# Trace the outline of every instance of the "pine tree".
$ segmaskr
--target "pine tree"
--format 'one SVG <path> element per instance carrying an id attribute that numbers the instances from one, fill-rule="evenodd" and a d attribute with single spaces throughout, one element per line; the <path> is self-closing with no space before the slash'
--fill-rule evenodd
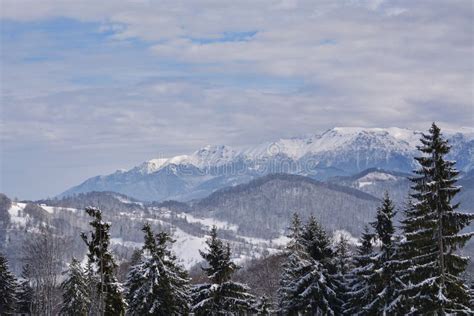
<path id="1" fill-rule="evenodd" d="M 320 313 L 330 315 L 338 313 L 340 309 L 342 302 L 337 296 L 337 290 L 339 285 L 336 275 L 336 268 L 333 261 L 333 253 L 330 247 L 330 241 L 327 235 L 317 222 L 314 217 L 310 217 L 308 222 L 302 230 L 299 218 L 295 213 L 290 230 L 290 241 L 287 247 L 287 259 L 284 264 L 281 279 L 281 285 L 279 290 L 280 308 L 283 313 L 289 315 L 297 315 L 301 313 L 315 314 Z"/>
<path id="2" fill-rule="evenodd" d="M 100 276 L 96 272 L 95 265 L 89 260 L 87 260 L 85 269 L 84 273 L 90 300 L 88 315 L 97 315 L 101 314 L 101 308 L 103 304 L 99 299 L 99 288 Z"/>
<path id="3" fill-rule="evenodd" d="M 353 268 L 350 272 L 348 277 L 349 289 L 347 302 L 344 306 L 344 312 L 348 315 L 365 315 L 368 313 L 362 309 L 363 307 L 369 304 L 377 294 L 374 287 L 370 282 L 370 277 L 374 272 L 374 264 L 372 259 L 374 254 L 373 245 L 374 234 L 370 232 L 368 227 L 366 226 L 360 238 L 360 244 L 357 249 L 357 253 L 353 258 Z"/>
<path id="4" fill-rule="evenodd" d="M 206 252 L 200 251 L 202 257 L 206 260 L 208 267 L 203 268 L 207 275 L 211 283 L 197 285 L 193 290 L 192 297 L 193 305 L 192 310 L 197 316 L 204 315 L 237 315 L 251 311 L 254 300 L 253 296 L 249 292 L 248 287 L 242 284 L 231 281 L 232 275 L 239 267 L 232 262 L 230 257 L 231 255 L 229 244 L 225 245 L 217 236 L 217 229 L 215 226 L 211 229 L 210 236 L 206 242 L 207 248 Z"/>
<path id="5" fill-rule="evenodd" d="M 91 297 L 91 301 L 98 301 L 98 313 L 101 314 L 113 316 L 123 315 L 125 310 L 125 303 L 122 297 L 122 293 L 121 287 L 116 278 L 115 273 L 117 267 L 112 254 L 109 249 L 110 241 L 110 223 L 107 223 L 102 220 L 102 214 L 100 210 L 96 208 L 89 207 L 85 209 L 85 212 L 94 219 L 90 223 L 93 229 L 90 233 L 90 239 L 83 232 L 81 236 L 88 248 L 88 253 L 89 267 L 91 275 L 89 277 L 97 280 L 97 286 L 95 290 L 96 297 Z"/>
<path id="6" fill-rule="evenodd" d="M 351 253 L 349 247 L 349 239 L 345 236 L 341 235 L 339 239 L 340 240 L 336 240 L 335 248 L 334 252 L 335 256 L 334 261 L 337 271 L 343 275 L 347 275 L 351 269 L 351 261 L 350 263 Z"/>
<path id="7" fill-rule="evenodd" d="M 19 314 L 32 314 L 33 308 L 34 295 L 34 291 L 30 284 L 30 265 L 24 265 L 22 271 L 22 272 L 18 281 L 17 295 L 18 301 L 16 311 Z"/>
<path id="8" fill-rule="evenodd" d="M 17 294 L 17 286 L 16 279 L 12 272 L 9 269 L 8 265 L 8 261 L 4 255 L 0 253 L 0 315 L 10 315 L 14 313 L 16 307 L 17 301 L 16 292 Z"/>
<path id="9" fill-rule="evenodd" d="M 61 309 L 61 315 L 79 316 L 88 314 L 90 302 L 89 291 L 84 272 L 78 261 L 74 257 L 69 266 L 68 276 L 61 285 L 63 292 L 63 303 Z"/>
<path id="10" fill-rule="evenodd" d="M 396 305 L 394 301 L 394 291 L 397 286 L 397 282 L 393 277 L 396 269 L 395 262 L 395 229 L 393 223 L 393 218 L 395 215 L 393 202 L 386 191 L 381 206 L 377 209 L 376 220 L 372 224 L 375 231 L 375 237 L 380 243 L 380 250 L 371 258 L 374 265 L 372 273 L 369 277 L 369 282 L 377 294 L 363 309 L 370 314 L 377 314 L 381 315 L 392 314 L 395 312 Z"/>
<path id="11" fill-rule="evenodd" d="M 294 213 L 288 235 L 289 241 L 286 247 L 286 259 L 282 267 L 282 274 L 280 278 L 280 286 L 278 290 L 279 303 L 279 307 L 282 313 L 288 315 L 297 315 L 299 311 L 303 310 L 304 304 L 300 298 L 298 292 L 297 283 L 303 276 L 305 272 L 311 264 L 308 253 L 307 253 L 301 236 L 302 232 L 302 224 L 298 214 Z"/>
<path id="12" fill-rule="evenodd" d="M 310 216 L 307 222 L 302 231 L 301 237 L 302 237 L 306 250 L 315 261 L 325 262 L 327 266 L 331 268 L 332 272 L 335 272 L 335 266 L 331 265 L 334 257 L 334 253 L 331 247 L 331 241 L 328 235 L 317 221 L 314 216 Z"/>
<path id="13" fill-rule="evenodd" d="M 351 254 L 349 249 L 349 245 L 348 238 L 341 234 L 339 238 L 336 242 L 334 252 L 334 263 L 336 271 L 335 279 L 337 287 L 336 288 L 336 295 L 338 299 L 342 301 L 339 306 L 339 311 L 341 314 L 343 310 L 343 303 L 347 301 L 348 297 L 349 287 L 349 273 L 351 269 Z"/>
<path id="14" fill-rule="evenodd" d="M 338 274 L 337 267 L 334 260 L 334 253 L 331 247 L 331 241 L 327 234 L 317 221 L 314 216 L 310 216 L 307 223 L 302 230 L 302 238 L 307 252 L 310 256 L 310 261 L 312 261 L 311 268 L 303 277 L 299 283 L 300 295 L 304 298 L 306 307 L 305 311 L 314 314 L 320 313 L 327 314 L 337 314 L 341 312 L 343 303 L 342 298 L 338 297 L 339 291 L 344 291 L 344 286 L 338 278 Z"/>
<path id="15" fill-rule="evenodd" d="M 129 262 L 130 266 L 131 267 L 136 265 L 142 260 L 143 250 L 141 249 L 135 249 L 132 254 Z"/>
<path id="16" fill-rule="evenodd" d="M 415 158 L 421 167 L 414 172 L 419 176 L 412 178 L 413 200 L 410 207 L 405 211 L 405 218 L 402 222 L 402 227 L 405 238 L 401 248 L 402 262 L 405 268 L 401 273 L 400 278 L 405 283 L 405 289 L 398 292 L 399 298 L 403 303 L 406 311 L 415 314 L 433 314 L 444 315 L 450 313 L 472 315 L 473 312 L 469 306 L 469 290 L 460 277 L 461 273 L 465 271 L 469 259 L 456 254 L 472 236 L 472 233 L 460 234 L 461 230 L 469 225 L 474 215 L 455 211 L 460 206 L 451 202 L 460 189 L 456 184 L 458 172 L 455 168 L 455 162 L 444 159 L 450 150 L 450 145 L 443 137 L 437 125 L 433 123 L 428 134 L 423 134 L 421 138 L 422 145 L 417 147 L 422 156 Z"/>
<path id="17" fill-rule="evenodd" d="M 145 235 L 145 242 L 138 263 L 131 268 L 128 276 L 126 285 L 127 291 L 126 298 L 129 304 L 128 311 L 130 315 L 184 315 L 188 313 L 189 290 L 187 274 L 185 270 L 176 263 L 176 258 L 168 248 L 170 243 L 174 242 L 168 234 L 164 232 L 154 236 L 149 224 L 145 224 L 143 228 Z"/>

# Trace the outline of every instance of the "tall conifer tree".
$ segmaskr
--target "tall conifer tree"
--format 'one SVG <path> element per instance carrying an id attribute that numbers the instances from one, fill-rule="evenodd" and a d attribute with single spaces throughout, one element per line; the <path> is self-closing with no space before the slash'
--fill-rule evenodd
<path id="1" fill-rule="evenodd" d="M 279 306 L 282 313 L 289 315 L 296 315 L 304 309 L 304 303 L 299 296 L 299 290 L 297 284 L 304 275 L 305 271 L 309 269 L 311 264 L 310 257 L 306 250 L 302 237 L 302 224 L 299 215 L 294 213 L 288 235 L 289 241 L 286 247 L 286 259 L 282 267 L 282 273 L 280 279 L 280 286 L 278 290 Z"/>
<path id="2" fill-rule="evenodd" d="M 405 212 L 405 218 L 402 222 L 402 227 L 405 238 L 401 248 L 401 252 L 405 269 L 401 270 L 400 278 L 405 283 L 405 289 L 398 292 L 399 299 L 403 301 L 406 312 L 414 314 L 434 314 L 443 315 L 447 314 L 472 315 L 473 313 L 469 305 L 469 291 L 460 276 L 465 270 L 469 259 L 458 254 L 458 252 L 472 236 L 472 233 L 461 234 L 462 229 L 469 225 L 474 216 L 470 214 L 457 212 L 459 204 L 453 203 L 453 199 L 460 190 L 455 184 L 457 180 L 458 172 L 455 168 L 455 162 L 445 159 L 451 148 L 443 136 L 438 126 L 433 122 L 428 134 L 423 134 L 421 138 L 421 145 L 417 149 L 422 153 L 420 157 L 415 158 L 420 167 L 414 172 L 418 175 L 411 179 L 413 183 L 412 205 Z"/>
<path id="3" fill-rule="evenodd" d="M 84 272 L 78 261 L 74 257 L 69 266 L 68 276 L 62 284 L 61 287 L 63 290 L 63 302 L 61 308 L 61 315 L 74 316 L 83 316 L 88 315 L 90 303 L 90 294 Z"/>
<path id="4" fill-rule="evenodd" d="M 13 273 L 9 270 L 8 263 L 7 259 L 0 252 L 0 315 L 10 315 L 14 313 L 16 307 L 17 301 L 16 292 L 17 294 L 17 284 L 16 279 Z"/>
<path id="5" fill-rule="evenodd" d="M 368 281 L 370 281 L 370 276 L 373 275 L 375 268 L 372 258 L 374 254 L 373 245 L 374 234 L 370 232 L 368 227 L 366 226 L 360 238 L 360 244 L 357 248 L 357 253 L 353 258 L 353 268 L 350 272 L 348 278 L 349 287 L 348 292 L 348 298 L 346 304 L 344 304 L 344 310 L 346 315 L 363 315 L 368 314 L 362 308 L 372 302 L 377 294 L 374 285 Z"/>
<path id="6" fill-rule="evenodd" d="M 129 304 L 127 312 L 131 315 L 184 315 L 188 313 L 189 309 L 188 303 L 190 299 L 189 294 L 189 282 L 186 271 L 176 263 L 176 258 L 168 248 L 170 243 L 174 242 L 168 234 L 164 232 L 154 235 L 149 224 L 145 224 L 142 230 L 145 235 L 145 240 L 141 255 L 137 264 L 132 267 L 128 275 L 126 284 L 127 292 L 126 297 Z"/>
<path id="7" fill-rule="evenodd" d="M 34 291 L 30 283 L 31 283 L 30 279 L 31 269 L 29 265 L 24 265 L 19 279 L 18 280 L 18 286 L 17 297 L 18 301 L 17 305 L 16 312 L 20 314 L 25 314 L 27 315 L 32 313 L 33 307 L 34 295 Z"/>
<path id="8" fill-rule="evenodd" d="M 90 299 L 98 302 L 97 313 L 101 315 L 119 316 L 124 314 L 125 310 L 125 303 L 122 296 L 121 286 L 118 282 L 115 274 L 117 267 L 112 254 L 109 249 L 110 241 L 110 223 L 102 221 L 102 213 L 98 208 L 89 207 L 85 209 L 85 212 L 94 219 L 90 223 L 93 229 L 90 233 L 90 238 L 83 232 L 81 236 L 88 248 L 88 255 L 90 274 L 88 278 L 97 282 L 96 291 L 97 296 Z"/>
<path id="9" fill-rule="evenodd" d="M 362 308 L 369 314 L 376 314 L 381 315 L 394 314 L 396 305 L 393 304 L 394 296 L 394 290 L 397 285 L 394 275 L 396 267 L 395 254 L 396 247 L 395 242 L 395 230 L 393 222 L 393 217 L 395 216 L 394 205 L 387 192 L 386 192 L 382 201 L 382 205 L 377 210 L 376 219 L 372 224 L 375 231 L 375 236 L 380 244 L 380 248 L 371 259 L 374 266 L 372 272 L 369 276 L 369 284 L 373 289 L 372 291 L 378 295 L 373 296 L 371 301 Z"/>
<path id="10" fill-rule="evenodd" d="M 299 217 L 295 214 L 290 231 L 290 240 L 287 250 L 287 259 L 283 266 L 283 272 L 281 278 L 281 287 L 279 292 L 280 298 L 280 308 L 284 314 L 293 315 L 298 315 L 299 313 L 332 315 L 340 312 L 342 300 L 337 297 L 337 292 L 339 285 L 336 274 L 337 270 L 333 260 L 333 252 L 330 246 L 330 241 L 327 235 L 317 222 L 315 218 L 311 217 L 306 225 L 302 229 Z"/>
<path id="11" fill-rule="evenodd" d="M 349 286 L 349 273 L 352 267 L 351 257 L 351 253 L 349 247 L 349 242 L 347 237 L 341 234 L 337 240 L 335 240 L 334 259 L 334 263 L 336 271 L 335 278 L 337 282 L 336 293 L 337 293 L 337 297 L 340 301 L 339 311 L 341 314 L 344 310 L 343 305 L 348 300 Z"/>
<path id="12" fill-rule="evenodd" d="M 205 251 L 200 251 L 201 255 L 207 262 L 207 267 L 203 268 L 207 275 L 211 283 L 197 285 L 193 290 L 192 298 L 193 302 L 192 310 L 197 316 L 206 315 L 240 315 L 252 311 L 254 303 L 254 298 L 249 292 L 248 287 L 240 283 L 231 281 L 232 275 L 239 267 L 232 262 L 230 256 L 231 256 L 229 244 L 225 245 L 217 236 L 217 229 L 215 226 L 211 229 L 210 236 L 206 242 L 208 249 Z"/>

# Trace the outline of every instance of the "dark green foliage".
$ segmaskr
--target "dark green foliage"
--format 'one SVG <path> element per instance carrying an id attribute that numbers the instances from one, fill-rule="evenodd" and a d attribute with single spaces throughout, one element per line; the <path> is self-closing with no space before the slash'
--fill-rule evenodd
<path id="1" fill-rule="evenodd" d="M 371 293 L 377 295 L 372 295 L 371 299 L 362 309 L 363 313 L 374 314 L 394 314 L 396 311 L 396 304 L 393 304 L 394 296 L 394 291 L 397 286 L 397 281 L 394 276 L 396 270 L 395 251 L 395 244 L 393 218 L 395 215 L 393 202 L 386 192 L 381 205 L 377 210 L 376 221 L 372 223 L 375 232 L 375 237 L 380 243 L 380 249 L 370 259 L 373 266 L 368 277 L 368 281 Z"/>
<path id="2" fill-rule="evenodd" d="M 61 285 L 63 292 L 63 302 L 61 308 L 61 315 L 76 316 L 88 315 L 90 303 L 90 295 L 86 277 L 82 268 L 77 260 L 73 258 L 70 265 L 67 277 Z"/>
<path id="3" fill-rule="evenodd" d="M 282 266 L 282 273 L 280 281 L 280 287 L 278 291 L 279 301 L 279 307 L 282 312 L 289 315 L 297 315 L 299 311 L 303 309 L 303 305 L 298 298 L 298 289 L 296 285 L 298 281 L 303 277 L 303 272 L 308 269 L 309 263 L 309 255 L 306 251 L 301 238 L 302 225 L 299 216 L 295 213 L 292 219 L 292 223 L 289 229 L 288 239 L 290 238 L 286 248 L 286 255 L 287 257 Z"/>
<path id="4" fill-rule="evenodd" d="M 225 245 L 217 236 L 217 229 L 215 226 L 211 229 L 210 236 L 206 242 L 208 249 L 201 252 L 202 257 L 206 260 L 208 267 L 203 268 L 207 275 L 211 283 L 197 285 L 193 290 L 192 297 L 193 304 L 192 311 L 197 315 L 240 315 L 252 311 L 254 303 L 254 297 L 249 293 L 249 289 L 243 284 L 231 281 L 232 274 L 239 268 L 230 259 L 231 254 L 229 244 Z"/>
<path id="5" fill-rule="evenodd" d="M 418 147 L 422 156 L 415 158 L 421 167 L 414 172 L 419 176 L 413 177 L 413 200 L 405 211 L 405 218 L 402 222 L 403 233 L 406 238 L 400 250 L 404 269 L 400 269 L 400 278 L 406 287 L 398 292 L 398 299 L 402 304 L 405 312 L 415 314 L 444 314 L 448 313 L 472 315 L 473 311 L 469 307 L 469 291 L 459 275 L 466 269 L 469 259 L 456 254 L 472 236 L 472 234 L 461 234 L 462 229 L 468 226 L 474 216 L 470 214 L 457 212 L 458 204 L 453 204 L 452 200 L 461 189 L 455 185 L 458 173 L 455 167 L 455 163 L 444 158 L 450 152 L 450 145 L 443 137 L 438 127 L 433 123 L 428 134 L 422 136 L 421 141 L 422 145 Z"/>
<path id="6" fill-rule="evenodd" d="M 27 265 L 23 266 L 21 275 L 18 281 L 17 295 L 18 301 L 17 305 L 16 312 L 20 314 L 28 314 L 32 313 L 32 307 L 34 299 L 34 291 L 30 284 L 30 267 Z"/>
<path id="7" fill-rule="evenodd" d="M 338 282 L 336 274 L 337 270 L 333 260 L 333 252 L 330 247 L 330 241 L 327 235 L 317 222 L 314 217 L 310 217 L 308 222 L 302 229 L 299 217 L 295 214 L 293 218 L 289 236 L 291 239 L 287 247 L 287 259 L 283 266 L 283 272 L 281 278 L 281 287 L 279 291 L 280 303 L 280 309 L 284 314 L 293 315 L 300 313 L 305 313 L 314 314 L 319 313 L 331 315 L 336 314 L 340 311 L 342 302 L 337 296 L 338 289 L 341 284 Z"/>
<path id="8" fill-rule="evenodd" d="M 338 272 L 344 276 L 348 274 L 351 269 L 351 252 L 349 248 L 349 242 L 347 237 L 342 234 L 336 242 L 334 253 L 335 254 L 334 263 Z"/>
<path id="9" fill-rule="evenodd" d="M 373 256 L 373 244 L 374 234 L 370 232 L 368 227 L 366 226 L 362 235 L 360 238 L 360 244 L 357 249 L 357 253 L 353 258 L 353 269 L 349 272 L 348 281 L 348 298 L 346 304 L 344 304 L 344 310 L 346 315 L 362 315 L 366 314 L 362 309 L 362 307 L 367 306 L 373 299 L 376 294 L 373 286 L 369 281 L 373 272 L 374 266 L 372 258 Z"/>
<path id="10" fill-rule="evenodd" d="M 131 269 L 128 276 L 126 284 L 127 291 L 126 298 L 128 302 L 128 313 L 131 315 L 184 315 L 188 313 L 189 292 L 190 292 L 187 275 L 186 271 L 176 263 L 176 258 L 169 249 L 170 243 L 174 242 L 167 233 L 162 232 L 154 236 L 149 224 L 145 224 L 142 230 L 145 234 L 145 240 L 141 255 L 139 256 L 138 261 Z"/>
<path id="11" fill-rule="evenodd" d="M 310 261 L 312 261 L 311 268 L 298 283 L 300 291 L 300 296 L 304 298 L 306 307 L 304 311 L 314 313 L 337 314 L 341 312 L 342 308 L 343 298 L 339 294 L 343 296 L 344 288 L 343 280 L 338 278 L 338 270 L 335 261 L 335 255 L 331 247 L 331 241 L 327 234 L 317 221 L 314 216 L 310 216 L 307 223 L 304 227 L 302 233 L 303 244 L 307 253 L 310 255 Z"/>
<path id="12" fill-rule="evenodd" d="M 333 251 L 330 245 L 331 241 L 327 234 L 321 226 L 317 221 L 314 216 L 310 216 L 307 223 L 302 230 L 301 237 L 306 250 L 311 257 L 315 260 L 325 262 L 329 266 L 332 259 L 334 255 Z M 335 267 L 331 265 L 331 272 L 335 272 Z"/>
<path id="13" fill-rule="evenodd" d="M 395 208 L 392 201 L 389 196 L 388 192 L 386 192 L 382 201 L 382 205 L 377 209 L 376 220 L 372 224 L 376 234 L 376 238 L 381 242 L 381 249 L 386 257 L 390 257 L 393 252 L 393 241 L 392 239 L 395 232 L 393 222 L 393 218 L 395 214 L 394 210 Z"/>
<path id="14" fill-rule="evenodd" d="M 0 252 L 0 315 L 10 315 L 14 313 L 16 307 L 17 301 L 17 295 L 16 297 L 17 290 L 17 286 L 16 279 L 12 272 L 9 270 L 8 263 L 7 259 Z"/>
<path id="15" fill-rule="evenodd" d="M 203 268 L 203 271 L 205 271 L 209 278 L 211 282 L 215 283 L 220 284 L 229 280 L 233 273 L 239 268 L 230 260 L 230 254 L 229 243 L 225 247 L 221 239 L 217 238 L 217 228 L 213 227 L 210 233 L 210 237 L 206 243 L 208 247 L 208 251 L 200 251 L 201 256 L 207 261 L 208 267 Z"/>
<path id="16" fill-rule="evenodd" d="M 96 292 L 96 297 L 91 297 L 91 301 L 98 301 L 98 310 L 105 315 L 116 316 L 124 314 L 125 308 L 125 303 L 122 297 L 120 286 L 116 278 L 115 273 L 117 266 L 109 249 L 110 241 L 110 223 L 103 222 L 101 211 L 96 208 L 85 208 L 86 213 L 94 219 L 90 223 L 93 229 L 90 233 L 90 239 L 84 232 L 81 236 L 88 247 L 88 256 L 91 278 L 95 278 L 97 283 Z"/>
<path id="17" fill-rule="evenodd" d="M 192 309 L 195 315 L 199 316 L 216 315 L 245 315 L 253 310 L 253 296 L 249 293 L 249 289 L 244 285 L 236 282 L 228 281 L 221 284 L 201 284 L 196 286 L 193 290 L 192 300 L 194 305 L 193 305 Z"/>
<path id="18" fill-rule="evenodd" d="M 335 241 L 336 243 L 334 251 L 334 262 L 336 273 L 334 276 L 336 283 L 336 296 L 340 301 L 338 310 L 340 314 L 344 310 L 343 306 L 344 302 L 347 302 L 349 289 L 348 287 L 349 277 L 349 273 L 352 267 L 351 260 L 351 256 L 348 239 L 345 235 L 341 235 L 338 240 Z"/>
<path id="19" fill-rule="evenodd" d="M 130 266 L 134 266 L 139 263 L 142 259 L 143 253 L 142 249 L 135 249 L 133 252 L 129 262 Z"/>
<path id="20" fill-rule="evenodd" d="M 101 306 L 103 306 L 103 302 L 99 298 L 99 288 L 100 276 L 96 272 L 94 268 L 94 264 L 88 260 L 86 264 L 85 271 L 85 277 L 88 290 L 90 299 L 89 315 L 94 315 L 100 313 Z"/>

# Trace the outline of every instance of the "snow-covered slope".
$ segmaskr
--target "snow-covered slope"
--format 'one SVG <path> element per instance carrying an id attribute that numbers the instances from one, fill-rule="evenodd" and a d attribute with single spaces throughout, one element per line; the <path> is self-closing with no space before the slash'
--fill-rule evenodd
<path id="1" fill-rule="evenodd" d="M 92 193 L 69 199 L 51 201 L 47 200 L 40 203 L 27 203 L 11 201 L 10 206 L 6 211 L 8 218 L 6 236 L 0 236 L 0 250 L 4 251 L 15 265 L 21 268 L 21 248 L 26 239 L 32 238 L 46 226 L 52 227 L 53 231 L 66 240 L 70 241 L 74 240 L 76 245 L 69 255 L 83 257 L 86 249 L 80 238 L 80 232 L 90 230 L 88 224 L 90 219 L 81 208 L 68 207 L 72 205 L 82 206 L 93 201 L 102 207 L 104 219 L 112 223 L 111 236 L 112 249 L 119 259 L 123 259 L 132 253 L 133 249 L 140 248 L 144 242 L 141 228 L 145 222 L 150 223 L 155 231 L 163 230 L 170 232 L 174 238 L 173 250 L 182 264 L 188 269 L 203 260 L 198 250 L 204 250 L 208 232 L 213 225 L 217 226 L 224 240 L 230 243 L 234 261 L 241 262 L 251 258 L 258 257 L 265 253 L 274 253 L 284 246 L 287 240 L 284 236 L 271 240 L 257 238 L 237 233 L 237 226 L 218 219 L 172 211 L 167 206 L 146 206 L 137 204 L 130 206 L 130 201 L 121 196 L 104 193 Z"/>
<path id="2" fill-rule="evenodd" d="M 106 176 L 98 176 L 87 180 L 83 183 L 64 192 L 61 196 L 92 191 L 113 191 L 125 194 L 141 200 L 189 200 L 203 197 L 223 187 L 240 184 L 270 173 L 289 173 L 309 176 L 315 179 L 323 180 L 334 176 L 351 175 L 369 168 L 380 168 L 393 171 L 408 172 L 414 168 L 413 156 L 417 154 L 416 147 L 422 132 L 399 128 L 373 128 L 337 127 L 320 134 L 278 140 L 244 148 L 238 150 L 224 145 L 206 146 L 189 155 L 182 155 L 168 158 L 152 159 L 126 171 L 119 171 Z M 474 169 L 474 133 L 463 131 L 463 133 L 447 134 L 453 146 L 451 158 L 457 161 L 459 169 L 466 171 Z"/>

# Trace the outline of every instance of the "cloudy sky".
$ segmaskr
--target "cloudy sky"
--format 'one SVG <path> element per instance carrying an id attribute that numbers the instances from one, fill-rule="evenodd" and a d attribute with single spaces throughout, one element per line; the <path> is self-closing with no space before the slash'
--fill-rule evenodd
<path id="1" fill-rule="evenodd" d="M 458 1 L 309 0 L 207 1 L 95 0 L 1 0 L 0 4 L 1 32 L 1 113 L 0 127 L 1 191 L 25 200 L 55 195 L 91 176 L 110 173 L 119 168 L 128 168 L 150 158 L 190 152 L 206 144 L 224 144 L 241 146 L 267 140 L 316 132 L 335 126 L 402 127 L 425 129 L 434 120 L 449 128 L 474 126 L 473 80 L 473 4 L 472 0 Z"/>

